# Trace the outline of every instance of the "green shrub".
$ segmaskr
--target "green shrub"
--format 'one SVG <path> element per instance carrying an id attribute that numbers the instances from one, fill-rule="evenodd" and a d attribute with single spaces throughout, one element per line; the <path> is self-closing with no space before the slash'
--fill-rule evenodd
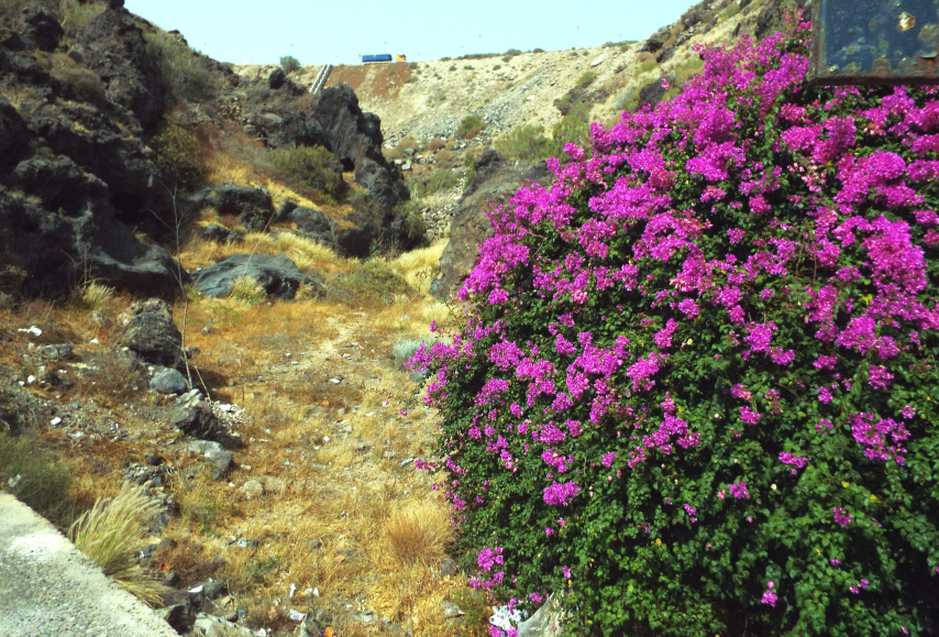
<path id="1" fill-rule="evenodd" d="M 175 99 L 198 102 L 211 100 L 217 95 L 221 87 L 221 79 L 208 68 L 207 62 L 192 50 L 178 38 L 171 34 L 160 30 L 146 31 L 144 36 L 151 54 L 158 60 L 163 81 Z"/>
<path id="2" fill-rule="evenodd" d="M 69 468 L 55 460 L 50 454 L 40 449 L 35 439 L 26 434 L 14 437 L 0 428 L 0 490 L 6 490 L 38 512 L 52 521 L 61 524 L 70 512 L 70 502 L 68 497 L 71 475 Z"/>
<path id="3" fill-rule="evenodd" d="M 277 173 L 281 177 L 290 185 L 322 193 L 336 200 L 344 196 L 348 188 L 341 174 L 341 166 L 329 150 L 320 146 L 292 146 L 270 150 L 269 158 Z"/>
<path id="4" fill-rule="evenodd" d="M 418 177 L 410 184 L 413 196 L 418 199 L 425 197 L 443 190 L 451 189 L 458 185 L 460 180 L 459 176 L 455 171 L 446 169 L 438 169 L 424 176 Z"/>
<path id="5" fill-rule="evenodd" d="M 337 275 L 327 287 L 327 299 L 355 306 L 391 305 L 399 295 L 409 296 L 414 294 L 414 290 L 408 284 L 405 279 L 391 269 L 387 263 L 380 259 L 370 259 L 356 264 L 353 270 Z"/>
<path id="6" fill-rule="evenodd" d="M 514 129 L 505 135 L 495 140 L 494 147 L 501 155 L 509 159 L 531 161 L 542 160 L 550 155 L 554 147 L 553 142 L 545 135 L 543 126 L 531 124 L 525 124 Z"/>
<path id="7" fill-rule="evenodd" d="M 297 58 L 288 55 L 280 58 L 280 67 L 285 73 L 289 74 L 299 70 L 302 68 L 301 64 Z"/>
<path id="8" fill-rule="evenodd" d="M 204 154 L 203 145 L 193 131 L 172 122 L 166 124 L 150 142 L 155 154 L 155 160 L 165 184 L 169 188 L 193 189 L 203 184 L 209 172 L 203 158 Z"/>
<path id="9" fill-rule="evenodd" d="M 479 116 L 474 114 L 464 117 L 459 124 L 456 132 L 457 136 L 463 139 L 471 139 L 477 136 L 485 129 L 486 125 L 483 119 Z"/>

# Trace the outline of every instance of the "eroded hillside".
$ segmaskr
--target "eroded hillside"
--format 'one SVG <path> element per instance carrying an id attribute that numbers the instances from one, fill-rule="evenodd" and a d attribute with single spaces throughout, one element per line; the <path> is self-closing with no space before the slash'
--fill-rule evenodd
<path id="1" fill-rule="evenodd" d="M 386 143 L 391 147 L 410 137 L 423 146 L 436 137 L 453 138 L 466 115 L 479 115 L 486 123 L 482 139 L 492 139 L 526 123 L 552 127 L 564 116 L 557 103 L 581 101 L 589 105 L 591 118 L 604 122 L 626 108 L 636 108 L 641 102 L 659 98 L 668 91 L 659 89 L 663 77 L 678 85 L 702 67 L 693 47 L 699 44 L 727 43 L 742 34 L 762 35 L 779 24 L 790 3 L 761 0 L 709 0 L 693 6 L 675 25 L 668 25 L 645 41 L 612 43 L 592 48 L 555 51 L 509 52 L 430 61 L 336 67 L 325 86 L 347 83 L 355 89 L 364 108 L 381 116 Z M 310 87 L 321 66 L 306 66 L 290 76 L 299 83 Z M 236 72 L 246 77 L 268 76 L 273 66 L 236 66 Z M 628 7 L 624 6 L 623 20 L 628 20 Z"/>

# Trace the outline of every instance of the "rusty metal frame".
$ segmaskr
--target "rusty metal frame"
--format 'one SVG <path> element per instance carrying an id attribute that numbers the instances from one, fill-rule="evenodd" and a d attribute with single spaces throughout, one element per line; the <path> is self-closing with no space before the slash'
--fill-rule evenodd
<path id="1" fill-rule="evenodd" d="M 825 66 L 826 25 L 822 20 L 824 6 L 835 0 L 812 0 L 812 21 L 813 39 L 811 55 L 812 60 L 809 78 L 813 84 L 828 85 L 889 85 L 912 84 L 939 84 L 939 58 L 927 59 L 922 57 L 919 62 L 922 73 L 914 75 L 882 72 L 873 70 L 847 73 L 832 73 Z"/>

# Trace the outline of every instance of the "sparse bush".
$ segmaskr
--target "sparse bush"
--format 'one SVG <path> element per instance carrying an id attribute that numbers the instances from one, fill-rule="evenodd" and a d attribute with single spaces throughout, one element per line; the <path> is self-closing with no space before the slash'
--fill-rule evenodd
<path id="1" fill-rule="evenodd" d="M 586 103 L 588 95 L 587 90 L 592 83 L 596 80 L 597 74 L 592 71 L 587 71 L 579 77 L 574 86 L 561 97 L 555 100 L 554 104 L 558 111 L 565 117 L 568 113 Z"/>
<path id="2" fill-rule="evenodd" d="M 639 64 L 638 73 L 642 74 L 650 72 L 658 67 L 658 63 L 654 55 L 650 53 L 642 53 L 639 57 Z"/>
<path id="3" fill-rule="evenodd" d="M 398 368 L 403 367 L 404 363 L 411 358 L 424 343 L 421 339 L 406 338 L 395 342 L 392 348 L 392 355 Z"/>
<path id="4" fill-rule="evenodd" d="M 568 143 L 574 143 L 585 148 L 589 143 L 590 108 L 585 104 L 579 103 L 569 111 L 555 126 L 552 132 L 553 145 L 551 152 L 556 155 L 562 152 L 564 145 Z"/>
<path id="5" fill-rule="evenodd" d="M 456 187 L 460 181 L 459 175 L 455 171 L 447 169 L 438 169 L 426 175 L 417 178 L 411 185 L 413 196 L 418 199 L 423 198 L 438 192 Z"/>
<path id="6" fill-rule="evenodd" d="M 69 35 L 73 35 L 83 28 L 96 17 L 106 9 L 106 3 L 101 1 L 93 0 L 88 1 L 82 0 L 62 0 L 60 4 L 60 21 L 64 31 Z"/>
<path id="7" fill-rule="evenodd" d="M 694 56 L 672 69 L 671 74 L 674 78 L 674 82 L 675 88 L 680 87 L 692 77 L 700 73 L 704 67 L 704 63 L 698 56 Z"/>
<path id="8" fill-rule="evenodd" d="M 242 276 L 233 281 L 230 297 L 234 299 L 250 305 L 257 305 L 267 300 L 267 293 L 263 286 L 256 280 L 249 276 Z"/>
<path id="9" fill-rule="evenodd" d="M 414 357 L 434 374 L 427 397 L 441 412 L 443 483 L 462 525 L 462 548 L 476 553 L 474 586 L 530 609 L 561 590 L 568 634 L 665 636 L 932 635 L 939 633 L 939 319 L 939 196 L 936 157 L 939 103 L 933 90 L 914 87 L 818 87 L 807 83 L 809 41 L 804 27 L 793 34 L 703 53 L 706 71 L 688 82 L 676 98 L 596 132 L 593 156 L 553 165 L 555 184 L 528 186 L 491 215 L 493 230 L 461 292 L 470 316 L 452 344 L 440 343 Z"/>
<path id="10" fill-rule="evenodd" d="M 146 31 L 144 35 L 151 54 L 158 60 L 164 84 L 169 88 L 173 97 L 180 100 L 200 102 L 213 99 L 221 88 L 220 79 L 213 73 L 204 60 L 179 39 L 171 34 L 160 30 Z"/>
<path id="11" fill-rule="evenodd" d="M 495 140 L 494 147 L 500 154 L 509 159 L 532 161 L 542 160 L 551 154 L 553 147 L 552 141 L 544 134 L 544 127 L 532 124 L 525 124 L 514 129 L 502 137 Z"/>
<path id="12" fill-rule="evenodd" d="M 299 70 L 302 68 L 301 64 L 297 58 L 289 55 L 280 58 L 280 67 L 285 73 L 289 74 Z"/>
<path id="13" fill-rule="evenodd" d="M 463 139 L 471 139 L 477 136 L 484 130 L 486 125 L 484 120 L 479 116 L 474 114 L 464 117 L 460 122 L 456 132 L 457 136 Z"/>
<path id="14" fill-rule="evenodd" d="M 146 571 L 137 558 L 139 551 L 146 546 L 148 538 L 146 524 L 160 513 L 161 506 L 158 500 L 146 494 L 145 487 L 125 483 L 117 496 L 109 499 L 99 499 L 91 509 L 80 516 L 69 528 L 69 536 L 79 550 L 94 561 L 109 576 L 123 588 L 151 606 L 158 606 L 168 589 L 157 579 Z"/>
<path id="15" fill-rule="evenodd" d="M 204 160 L 204 147 L 194 132 L 173 122 L 168 122 L 150 142 L 155 154 L 155 159 L 165 185 L 170 188 L 194 189 L 203 184 L 208 174 L 208 169 Z"/>
<path id="16" fill-rule="evenodd" d="M 279 176 L 292 186 L 319 192 L 337 200 L 341 199 L 347 191 L 347 186 L 341 174 L 342 167 L 329 150 L 320 146 L 293 146 L 271 150 L 269 157 Z"/>
<path id="17" fill-rule="evenodd" d="M 90 69 L 80 64 L 64 53 L 54 53 L 50 58 L 50 75 L 57 81 L 64 85 L 69 97 L 78 100 L 92 103 L 100 106 L 106 104 L 106 87 L 97 74 Z"/>
<path id="18" fill-rule="evenodd" d="M 35 439 L 27 434 L 13 436 L 0 426 L 0 491 L 5 490 L 53 522 L 62 523 L 70 510 L 68 494 L 71 481 L 71 472 L 67 466 L 58 462 L 50 455 L 39 448 Z"/>
<path id="19" fill-rule="evenodd" d="M 576 81 L 574 88 L 577 90 L 584 91 L 592 84 L 593 84 L 597 77 L 597 72 L 589 70 L 581 74 Z"/>

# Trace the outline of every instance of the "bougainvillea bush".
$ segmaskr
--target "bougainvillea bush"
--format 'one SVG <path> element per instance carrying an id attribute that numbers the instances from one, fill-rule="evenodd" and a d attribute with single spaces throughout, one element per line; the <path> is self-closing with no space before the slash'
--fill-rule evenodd
<path id="1" fill-rule="evenodd" d="M 575 635 L 939 635 L 939 292 L 939 95 L 931 88 L 813 88 L 807 84 L 806 24 L 758 43 L 743 41 L 730 50 L 701 50 L 706 69 L 670 101 L 623 117 L 607 131 L 594 124 L 592 154 L 568 145 L 565 161 L 549 160 L 553 184 L 527 186 L 491 215 L 494 231 L 462 289 L 471 316 L 458 334 L 417 353 L 413 363 L 434 373 L 426 398 L 442 412 L 444 486 L 463 526 L 462 542 L 474 557 L 474 585 L 528 613 L 554 592 L 567 610 L 566 630 Z"/>

